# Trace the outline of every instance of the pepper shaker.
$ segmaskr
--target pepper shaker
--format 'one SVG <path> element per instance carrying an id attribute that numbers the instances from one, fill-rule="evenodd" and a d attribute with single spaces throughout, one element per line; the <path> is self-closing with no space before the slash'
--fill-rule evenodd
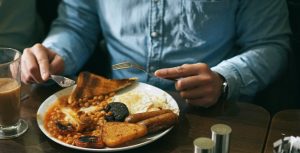
<path id="1" fill-rule="evenodd" d="M 196 138 L 193 143 L 194 145 L 194 153 L 212 153 L 214 152 L 214 148 L 215 144 L 211 139 L 204 137 L 198 137 L 200 138 Z"/>
<path id="2" fill-rule="evenodd" d="M 212 136 L 212 140 L 215 142 L 215 146 L 214 153 L 229 153 L 230 139 L 230 135 L 232 130 L 228 125 L 222 124 L 216 124 L 211 127 Z"/>

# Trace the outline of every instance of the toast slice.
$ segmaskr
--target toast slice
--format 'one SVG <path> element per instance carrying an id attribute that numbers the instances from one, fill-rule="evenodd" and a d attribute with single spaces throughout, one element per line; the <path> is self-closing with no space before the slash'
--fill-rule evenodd
<path id="1" fill-rule="evenodd" d="M 108 79 L 104 77 L 100 76 L 87 72 L 81 72 L 78 77 L 77 81 L 77 85 L 75 89 L 72 92 L 68 99 L 68 103 L 78 102 L 80 98 L 92 98 L 95 96 L 105 95 L 114 92 L 118 91 L 124 88 L 133 84 L 137 79 L 138 78 L 132 78 L 116 80 Z"/>
<path id="2" fill-rule="evenodd" d="M 147 134 L 147 130 L 146 126 L 133 123 L 119 122 L 108 122 L 104 124 L 102 132 L 102 138 L 104 143 L 109 147 L 116 147 L 123 144 L 127 142 L 144 136 Z"/>

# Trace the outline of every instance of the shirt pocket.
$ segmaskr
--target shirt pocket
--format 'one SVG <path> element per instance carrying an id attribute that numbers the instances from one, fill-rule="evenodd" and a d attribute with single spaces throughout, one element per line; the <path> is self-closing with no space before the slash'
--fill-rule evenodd
<path id="1" fill-rule="evenodd" d="M 230 0 L 183 0 L 182 7 L 182 11 L 186 13 L 199 14 L 214 15 L 218 15 L 219 13 L 226 12 L 226 9 L 228 9 L 228 1 Z"/>
<path id="2" fill-rule="evenodd" d="M 178 37 L 174 37 L 178 39 L 177 45 L 182 45 L 183 42 L 185 47 L 193 47 L 202 46 L 204 42 L 210 41 L 216 41 L 220 38 L 215 38 L 216 33 L 221 31 L 222 32 L 224 31 L 224 27 L 222 25 L 226 19 L 226 15 L 228 15 L 228 0 L 181 0 L 181 11 L 179 31 Z"/>

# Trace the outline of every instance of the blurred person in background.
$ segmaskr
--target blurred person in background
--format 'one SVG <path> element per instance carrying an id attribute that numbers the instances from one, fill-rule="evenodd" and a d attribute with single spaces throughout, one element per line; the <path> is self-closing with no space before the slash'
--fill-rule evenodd
<path id="1" fill-rule="evenodd" d="M 78 72 L 91 55 L 98 41 L 104 39 L 111 57 L 111 63 L 106 63 L 110 65 L 126 61 L 132 61 L 142 66 L 150 73 L 154 73 L 157 77 L 138 71 L 121 70 L 112 72 L 112 78 L 119 78 L 138 77 L 141 82 L 145 82 L 159 87 L 168 90 L 174 87 L 189 104 L 206 107 L 212 106 L 221 99 L 251 101 L 258 91 L 262 90 L 283 73 L 287 63 L 289 48 L 289 37 L 290 33 L 287 8 L 285 0 L 243 0 L 239 1 L 233 0 L 153 0 L 149 1 L 133 0 L 120 1 L 116 0 L 103 1 L 91 0 L 63 0 L 59 8 L 59 16 L 53 23 L 51 31 L 42 44 L 37 44 L 30 48 L 25 49 L 22 58 L 22 80 L 26 83 L 42 83 L 48 80 L 50 74 L 73 75 Z M 176 82 L 159 78 L 178 79 Z"/>
<path id="2" fill-rule="evenodd" d="M 36 12 L 36 0 L 0 0 L 0 46 L 3 47 L 15 48 L 21 51 L 25 48 L 29 47 L 38 42 L 42 40 L 44 35 L 43 30 L 43 25 L 39 17 Z"/>

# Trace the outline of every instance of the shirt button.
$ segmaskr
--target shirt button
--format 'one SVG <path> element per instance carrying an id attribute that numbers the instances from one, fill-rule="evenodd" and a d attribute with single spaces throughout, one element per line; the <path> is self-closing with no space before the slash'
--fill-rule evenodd
<path id="1" fill-rule="evenodd" d="M 150 71 L 153 72 L 156 70 L 155 67 L 156 66 L 150 66 Z"/>
<path id="2" fill-rule="evenodd" d="M 151 35 L 151 37 L 157 37 L 158 35 L 158 33 L 156 32 L 152 32 Z"/>

